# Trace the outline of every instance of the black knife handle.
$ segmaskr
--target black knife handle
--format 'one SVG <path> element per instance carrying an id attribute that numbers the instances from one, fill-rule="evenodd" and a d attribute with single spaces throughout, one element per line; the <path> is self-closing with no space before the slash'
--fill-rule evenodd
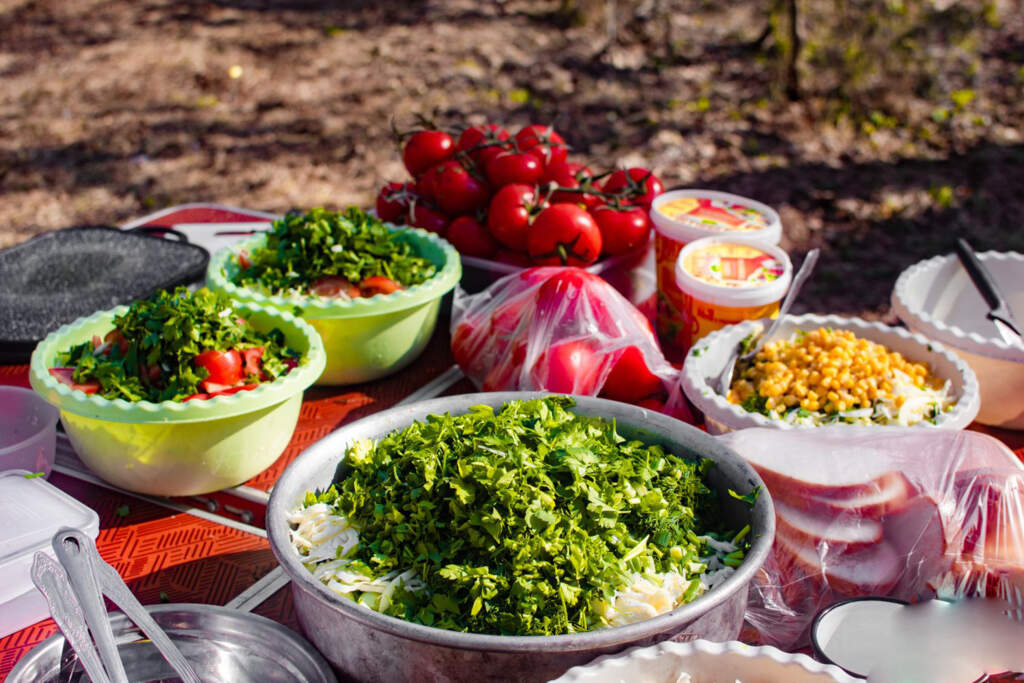
<path id="1" fill-rule="evenodd" d="M 991 276 L 981 263 L 970 245 L 962 238 L 958 238 L 956 242 L 956 251 L 960 260 L 971 279 L 985 300 L 991 310 L 1005 306 L 1004 300 Z"/>

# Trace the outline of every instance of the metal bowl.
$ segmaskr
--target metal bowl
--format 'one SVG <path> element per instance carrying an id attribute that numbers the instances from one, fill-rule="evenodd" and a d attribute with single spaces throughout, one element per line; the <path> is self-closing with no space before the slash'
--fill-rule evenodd
<path id="1" fill-rule="evenodd" d="M 337 669 L 356 680 L 393 683 L 400 681 L 547 681 L 599 655 L 667 640 L 733 640 L 738 636 L 746 603 L 747 587 L 769 552 L 775 531 L 772 502 L 758 475 L 735 453 L 697 429 L 661 414 L 623 403 L 587 397 L 575 397 L 577 414 L 615 419 L 622 435 L 661 445 L 676 454 L 702 456 L 717 463 L 708 473 L 709 485 L 720 492 L 725 520 L 737 528 L 751 524 L 753 544 L 744 562 L 726 582 L 686 605 L 658 617 L 621 627 L 558 636 L 507 636 L 463 633 L 419 625 L 369 610 L 341 597 L 319 582 L 302 564 L 290 542 L 287 512 L 300 503 L 307 490 L 328 487 L 348 445 L 356 439 L 381 437 L 433 414 L 463 414 L 473 405 L 499 406 L 512 400 L 540 398 L 546 394 L 509 392 L 460 395 L 426 401 L 377 413 L 338 430 L 300 455 L 286 470 L 275 486 L 268 506 L 267 525 L 272 549 L 291 580 L 297 616 L 308 638 Z M 760 486 L 762 491 L 753 508 L 725 494 L 730 489 L 745 494 Z"/>
<path id="2" fill-rule="evenodd" d="M 147 610 L 175 643 L 204 682 L 259 683 L 335 683 L 337 679 L 326 661 L 306 641 L 293 631 L 264 617 L 224 607 L 198 604 L 164 604 L 147 606 Z M 109 618 L 128 679 L 134 683 L 147 681 L 180 680 L 156 648 L 124 614 L 112 611 Z M 65 640 L 60 633 L 40 643 L 20 660 L 6 679 L 7 683 L 47 683 L 67 680 L 58 677 Z"/>

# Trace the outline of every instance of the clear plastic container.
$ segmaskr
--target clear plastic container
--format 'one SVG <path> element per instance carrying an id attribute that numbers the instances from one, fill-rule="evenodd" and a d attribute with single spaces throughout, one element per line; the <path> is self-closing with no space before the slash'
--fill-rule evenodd
<path id="1" fill-rule="evenodd" d="M 38 550 L 53 556 L 51 538 L 62 527 L 76 528 L 95 539 L 99 530 L 99 519 L 97 513 L 40 477 L 23 469 L 0 472 L 0 592 L 0 637 L 4 637 L 48 617 L 49 609 L 43 596 L 34 586 L 30 573 L 34 555 Z"/>
<path id="2" fill-rule="evenodd" d="M 52 469 L 55 455 L 56 425 L 60 412 L 30 389 L 0 385 L 0 470 L 21 469 L 33 472 L 43 472 L 47 477 Z"/>
<path id="3" fill-rule="evenodd" d="M 668 347 L 667 351 L 682 351 L 675 342 L 676 328 L 684 303 L 684 295 L 675 281 L 676 262 L 681 251 L 686 245 L 696 240 L 712 236 L 752 239 L 772 245 L 778 245 L 782 234 L 781 220 L 777 212 L 760 202 L 729 193 L 698 189 L 683 189 L 667 191 L 653 200 L 650 215 L 655 232 L 655 268 L 657 293 L 657 332 Z"/>
<path id="4" fill-rule="evenodd" d="M 686 352 L 697 340 L 722 327 L 748 320 L 777 317 L 781 300 L 790 286 L 792 275 L 792 264 L 786 252 L 780 248 L 757 240 L 724 236 L 704 238 L 690 243 L 680 251 L 675 264 L 675 282 L 681 293 L 679 310 L 669 329 L 671 343 Z"/>

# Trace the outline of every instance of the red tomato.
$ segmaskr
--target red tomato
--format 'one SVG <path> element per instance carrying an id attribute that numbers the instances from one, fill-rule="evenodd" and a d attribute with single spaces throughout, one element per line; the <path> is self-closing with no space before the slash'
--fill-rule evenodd
<path id="1" fill-rule="evenodd" d="M 380 191 L 377 197 L 375 207 L 378 218 L 385 222 L 401 223 L 406 220 L 410 204 L 415 195 L 415 186 L 411 183 L 404 183 L 392 182 L 385 185 Z M 242 264 L 243 269 L 249 266 Z"/>
<path id="2" fill-rule="evenodd" d="M 533 265 L 529 257 L 525 252 L 509 249 L 499 248 L 494 255 L 493 260 L 507 264 L 526 268 Z"/>
<path id="3" fill-rule="evenodd" d="M 365 278 L 359 285 L 359 290 L 362 297 L 371 297 L 380 294 L 388 295 L 404 288 L 401 285 L 388 277 L 380 275 L 376 275 Z"/>
<path id="4" fill-rule="evenodd" d="M 92 380 L 82 383 L 76 383 L 73 378 L 74 368 L 63 368 L 53 368 L 49 369 L 49 373 L 58 381 L 74 390 L 89 394 L 95 394 L 100 390 L 101 386 L 97 380 Z"/>
<path id="5" fill-rule="evenodd" d="M 608 286 L 600 277 L 579 268 L 564 268 L 557 271 L 546 279 L 537 291 L 536 306 L 537 315 L 550 319 L 556 318 L 553 324 L 558 324 L 563 317 L 568 317 L 575 321 L 579 316 L 588 314 L 601 332 L 609 336 L 617 337 L 621 335 L 621 331 L 601 298 L 602 290 Z"/>
<path id="6" fill-rule="evenodd" d="M 626 203 L 644 207 L 649 210 L 652 200 L 664 191 L 664 186 L 660 179 L 646 168 L 636 167 L 625 170 L 618 170 L 611 175 L 603 186 L 604 192 L 611 194 L 622 194 Z"/>
<path id="7" fill-rule="evenodd" d="M 221 385 L 232 386 L 242 381 L 242 370 L 243 364 L 241 354 L 236 350 L 219 351 L 210 349 L 199 354 L 193 360 L 195 365 L 206 370 L 208 374 L 204 383 L 208 382 Z"/>
<path id="8" fill-rule="evenodd" d="M 491 200 L 488 210 L 487 226 L 492 235 L 503 245 L 517 251 L 527 251 L 527 239 L 531 218 L 538 211 L 539 193 L 533 185 L 513 184 L 501 188 Z"/>
<path id="9" fill-rule="evenodd" d="M 662 380 L 650 371 L 644 359 L 643 354 L 639 347 L 632 345 L 625 348 L 613 366 L 601 390 L 601 394 L 615 400 L 632 403 L 656 393 L 662 389 Z"/>
<path id="10" fill-rule="evenodd" d="M 449 217 L 440 211 L 429 206 L 421 202 L 416 202 L 410 211 L 410 223 L 412 226 L 422 228 L 431 232 L 444 236 L 450 221 Z"/>
<path id="11" fill-rule="evenodd" d="M 526 342 L 518 342 L 513 348 L 510 353 L 506 353 L 484 378 L 481 387 L 484 391 L 516 390 L 520 388 L 519 381 L 526 354 Z"/>
<path id="12" fill-rule="evenodd" d="M 119 349 L 122 355 L 127 354 L 129 347 L 129 343 L 123 336 L 119 330 L 115 328 L 109 332 L 105 336 L 103 341 L 112 345 L 116 345 Z"/>
<path id="13" fill-rule="evenodd" d="M 319 296 L 327 298 L 336 297 L 341 297 L 356 298 L 360 296 L 359 288 L 345 278 L 340 276 L 334 276 L 324 276 L 313 282 L 310 287 L 310 293 Z"/>
<path id="14" fill-rule="evenodd" d="M 592 209 L 591 213 L 595 220 L 601 233 L 603 254 L 614 255 L 625 253 L 644 243 L 649 237 L 651 226 L 647 211 L 639 207 L 628 207 L 618 208 L 608 205 L 603 205 Z"/>
<path id="15" fill-rule="evenodd" d="M 241 250 L 238 255 L 239 266 L 244 270 L 248 269 L 252 265 L 250 255 L 247 250 Z"/>
<path id="16" fill-rule="evenodd" d="M 551 203 L 571 203 L 582 204 L 588 209 L 598 206 L 603 201 L 600 196 L 587 191 L 600 191 L 598 185 L 592 180 L 593 174 L 591 170 L 584 165 L 572 162 L 562 162 L 547 165 L 541 182 L 546 185 L 554 183 L 561 188 L 583 190 L 579 192 L 557 191 L 552 194 L 550 199 Z"/>
<path id="17" fill-rule="evenodd" d="M 485 181 L 475 176 L 457 163 L 454 166 L 447 164 L 434 168 L 441 168 L 434 183 L 434 196 L 441 209 L 452 215 L 462 215 L 471 214 L 482 208 L 486 207 L 491 195 L 490 189 Z"/>
<path id="18" fill-rule="evenodd" d="M 448 160 L 433 166 L 426 170 L 418 179 L 415 185 L 415 192 L 418 197 L 436 200 L 438 189 L 438 183 L 443 173 L 448 169 L 462 169 L 461 165 L 458 161 L 452 160 Z"/>
<path id="19" fill-rule="evenodd" d="M 593 350 L 591 343 L 585 340 L 573 340 L 553 345 L 542 354 L 533 368 L 532 377 L 536 385 L 542 389 L 553 393 L 593 395 L 596 391 L 602 363 L 600 355 Z"/>
<path id="20" fill-rule="evenodd" d="M 568 148 L 564 140 L 552 127 L 535 124 L 523 128 L 515 135 L 515 142 L 520 150 L 535 155 L 545 166 L 565 162 L 568 152 Z"/>
<path id="21" fill-rule="evenodd" d="M 468 216 L 461 216 L 452 221 L 448 228 L 446 237 L 461 254 L 482 258 L 491 258 L 498 249 L 498 243 L 486 229 L 475 218 Z"/>
<path id="22" fill-rule="evenodd" d="M 255 377 L 263 379 L 263 375 L 261 367 L 261 363 L 264 352 L 264 347 L 255 347 L 242 351 L 244 362 L 244 374 L 248 377 Z"/>
<path id="23" fill-rule="evenodd" d="M 540 181 L 543 171 L 543 164 L 537 156 L 525 152 L 503 151 L 489 160 L 485 167 L 485 174 L 492 187 L 499 188 L 513 184 L 533 185 Z"/>
<path id="24" fill-rule="evenodd" d="M 510 139 L 510 133 L 502 127 L 495 124 L 481 124 L 464 129 L 455 146 L 456 153 L 465 153 L 472 161 L 484 167 L 487 162 L 502 151 L 507 148 L 507 143 L 502 143 Z"/>
<path id="25" fill-rule="evenodd" d="M 402 155 L 404 166 L 415 179 L 432 167 L 451 158 L 454 154 L 454 142 L 450 135 L 442 131 L 430 130 L 426 130 L 414 133 L 405 144 Z"/>
<path id="26" fill-rule="evenodd" d="M 602 246 L 600 230 L 593 218 L 586 210 L 575 204 L 552 204 L 537 216 L 529 230 L 527 237 L 527 249 L 534 262 L 539 265 L 556 265 L 585 266 L 595 262 L 600 255 Z"/>
<path id="27" fill-rule="evenodd" d="M 642 408 L 664 413 L 666 404 L 664 401 L 656 397 L 648 397 L 635 401 L 634 404 Z"/>

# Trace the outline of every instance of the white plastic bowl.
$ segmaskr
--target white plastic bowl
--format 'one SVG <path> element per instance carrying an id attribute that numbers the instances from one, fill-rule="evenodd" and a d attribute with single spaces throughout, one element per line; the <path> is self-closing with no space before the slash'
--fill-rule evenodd
<path id="1" fill-rule="evenodd" d="M 808 314 L 786 317 L 773 337 L 787 338 L 798 330 L 810 331 L 822 327 L 849 330 L 859 337 L 881 344 L 913 361 L 926 362 L 937 377 L 951 381 L 956 404 L 951 410 L 939 416 L 934 425 L 930 422 L 919 422 L 918 426 L 963 429 L 977 416 L 980 401 L 978 383 L 973 371 L 965 362 L 939 344 L 901 328 L 870 322 L 857 318 Z M 697 342 L 686 357 L 681 375 L 681 385 L 687 397 L 704 415 L 709 433 L 718 434 L 751 427 L 764 427 L 786 429 L 799 428 L 782 421 L 744 410 L 741 406 L 729 402 L 713 388 L 729 357 L 742 339 L 770 321 L 747 321 L 717 330 Z"/>
<path id="2" fill-rule="evenodd" d="M 731 683 L 736 680 L 754 683 L 819 683 L 834 682 L 851 683 L 857 680 L 846 674 L 838 667 L 817 662 L 806 655 L 787 653 L 770 646 L 752 646 L 734 641 L 719 643 L 702 640 L 687 643 L 665 642 L 654 646 L 630 649 L 621 654 L 604 656 L 587 665 L 575 667 L 551 683 L 619 683 L 623 681 L 634 681 L 638 683 L 675 683 L 683 672 L 689 674 L 694 683 Z"/>
<path id="3" fill-rule="evenodd" d="M 47 477 L 52 469 L 55 457 L 56 435 L 56 425 L 60 412 L 31 390 L 12 386 L 0 386 L 0 470 L 23 469 L 33 473 L 42 472 Z"/>
<path id="4" fill-rule="evenodd" d="M 1008 345 L 1000 337 L 993 323 L 986 318 L 987 306 L 954 255 L 946 255 L 922 261 L 905 270 L 897 280 L 891 299 L 894 312 L 912 330 L 949 347 L 968 363 L 977 376 L 980 385 L 981 401 L 977 421 L 983 424 L 1010 429 L 1024 429 L 1024 345 Z M 985 252 L 977 255 L 995 279 L 1017 321 L 1024 323 L 1024 255 L 1013 252 Z"/>

